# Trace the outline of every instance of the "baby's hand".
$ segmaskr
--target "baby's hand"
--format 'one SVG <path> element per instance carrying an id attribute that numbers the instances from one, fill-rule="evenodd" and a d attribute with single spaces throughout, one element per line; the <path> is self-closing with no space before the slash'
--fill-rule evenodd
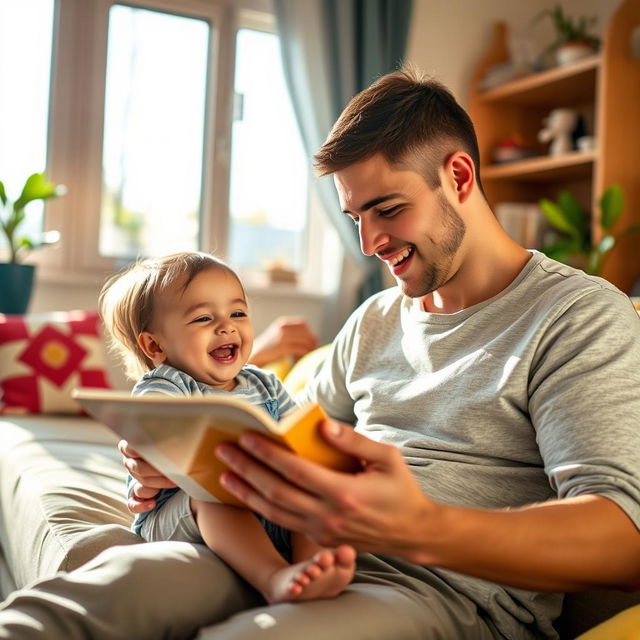
<path id="1" fill-rule="evenodd" d="M 134 479 L 127 507 L 133 513 L 141 513 L 153 509 L 156 505 L 155 498 L 161 488 L 174 488 L 176 485 L 154 467 L 145 461 L 135 449 L 125 440 L 121 440 L 118 444 L 118 448 L 123 457 L 123 465 Z"/>

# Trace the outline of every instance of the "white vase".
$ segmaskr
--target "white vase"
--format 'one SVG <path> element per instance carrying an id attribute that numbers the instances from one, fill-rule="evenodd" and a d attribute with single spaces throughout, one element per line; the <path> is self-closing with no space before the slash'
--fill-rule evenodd
<path id="1" fill-rule="evenodd" d="M 592 45 L 586 42 L 568 42 L 558 47 L 556 51 L 556 61 L 559 67 L 569 65 L 583 58 L 593 55 L 595 51 Z"/>

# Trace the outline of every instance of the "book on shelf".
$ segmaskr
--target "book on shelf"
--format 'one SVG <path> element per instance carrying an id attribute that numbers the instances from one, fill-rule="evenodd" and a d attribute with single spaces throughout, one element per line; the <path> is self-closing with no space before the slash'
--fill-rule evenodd
<path id="1" fill-rule="evenodd" d="M 132 397 L 129 393 L 100 389 L 77 389 L 72 396 L 90 416 L 108 427 L 137 450 L 143 458 L 191 496 L 204 501 L 242 504 L 223 488 L 218 479 L 227 467 L 214 454 L 215 448 L 223 442 L 236 442 L 241 434 L 247 431 L 256 431 L 270 438 L 308 460 L 340 471 L 355 472 L 362 467 L 358 460 L 331 447 L 319 433 L 319 425 L 327 416 L 318 405 L 312 404 L 298 408 L 279 422 L 272 419 L 264 410 L 230 394 L 224 394 L 200 397 L 146 395 Z"/>
<path id="2" fill-rule="evenodd" d="M 538 249 L 542 244 L 545 227 L 544 220 L 538 203 L 518 202 L 502 202 L 495 205 L 495 214 L 498 221 L 506 232 L 515 242 L 528 249 Z"/>

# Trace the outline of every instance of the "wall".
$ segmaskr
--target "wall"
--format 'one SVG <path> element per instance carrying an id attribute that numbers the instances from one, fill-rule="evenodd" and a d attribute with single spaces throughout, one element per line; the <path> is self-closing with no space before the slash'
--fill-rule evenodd
<path id="1" fill-rule="evenodd" d="M 466 105 L 470 79 L 477 63 L 482 58 L 493 35 L 493 27 L 496 21 L 503 20 L 509 25 L 511 34 L 521 38 L 529 38 L 534 51 L 540 51 L 553 41 L 554 35 L 550 18 L 545 18 L 531 27 L 531 19 L 541 11 L 555 6 L 557 0 L 536 0 L 529 2 L 522 0 L 414 0 L 414 12 L 409 37 L 407 61 L 434 76 L 450 88 L 460 103 Z M 572 16 L 598 16 L 594 32 L 601 34 L 619 0 L 561 0 L 566 13 Z"/>

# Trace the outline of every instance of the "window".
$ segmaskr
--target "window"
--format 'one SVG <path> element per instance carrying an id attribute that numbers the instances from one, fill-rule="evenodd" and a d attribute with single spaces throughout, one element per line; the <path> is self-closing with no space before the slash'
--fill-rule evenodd
<path id="1" fill-rule="evenodd" d="M 46 168 L 48 120 L 54 0 L 1 0 L 0 8 L 0 179 L 4 184 L 10 200 L 17 198 L 26 179 L 31 174 Z M 35 236 L 43 225 L 43 208 L 41 202 L 33 202 L 28 207 L 24 225 L 21 229 L 26 235 Z M 4 238 L 0 238 L 0 246 L 5 246 Z"/>
<path id="2" fill-rule="evenodd" d="M 318 235 L 317 219 L 309 226 L 308 208 L 318 201 L 310 196 L 310 161 L 303 150 L 281 68 L 279 45 L 269 0 L 1 0 L 0 5 L 0 47 L 11 47 L 7 34 L 14 34 L 24 46 L 12 46 L 10 55 L 0 48 L 0 79 L 3 87 L 17 84 L 15 78 L 34 77 L 34 82 L 21 83 L 21 101 L 13 101 L 11 91 L 0 92 L 0 176 L 9 186 L 9 166 L 20 181 L 25 173 L 42 169 L 47 155 L 49 177 L 67 186 L 67 195 L 46 204 L 47 227 L 60 230 L 62 239 L 58 250 L 44 249 L 32 255 L 46 267 L 38 276 L 57 281 L 101 282 L 105 273 L 139 256 L 194 249 L 213 251 L 239 269 L 253 284 L 264 282 L 264 270 L 275 265 L 297 273 L 309 291 L 327 287 L 320 266 L 321 253 L 306 244 L 308 234 Z M 31 65 L 17 70 L 14 51 L 30 53 L 20 64 Z M 30 151 L 18 163 L 12 148 Z M 19 113 L 24 131 L 11 124 Z M 334 233 L 323 225 L 320 233 Z M 11 58 L 11 69 L 1 64 Z"/>
<path id="3" fill-rule="evenodd" d="M 303 267 L 304 234 L 306 219 L 309 168 L 295 120 L 280 62 L 279 44 L 276 34 L 244 28 L 238 31 L 236 43 L 234 118 L 232 137 L 230 207 L 231 220 L 229 256 L 232 264 L 257 269 L 277 266 L 297 272 Z"/>
<path id="4" fill-rule="evenodd" d="M 115 4 L 109 13 L 102 175 L 102 194 L 99 251 L 102 256 L 130 259 L 140 255 L 155 255 L 199 248 L 205 112 L 206 101 L 209 25 L 202 20 Z"/>

